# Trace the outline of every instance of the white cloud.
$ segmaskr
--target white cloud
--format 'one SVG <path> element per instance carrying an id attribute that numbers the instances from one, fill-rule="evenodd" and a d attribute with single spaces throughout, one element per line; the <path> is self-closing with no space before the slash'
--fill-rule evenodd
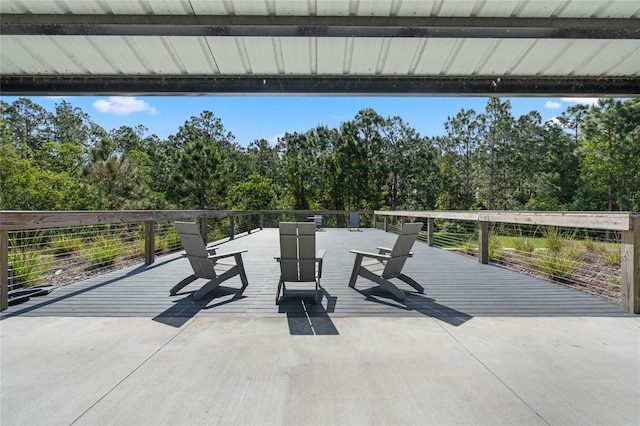
<path id="1" fill-rule="evenodd" d="M 595 105 L 598 102 L 599 98 L 560 98 L 565 102 L 569 102 L 579 104 L 591 105 Z"/>
<path id="2" fill-rule="evenodd" d="M 545 107 L 551 109 L 556 109 L 560 108 L 562 104 L 558 102 L 548 101 L 545 103 Z"/>
<path id="3" fill-rule="evenodd" d="M 545 124 L 551 124 L 559 126 L 562 126 L 562 124 L 558 118 L 557 117 L 553 117 L 547 120 L 546 120 Z"/>
<path id="4" fill-rule="evenodd" d="M 134 97 L 117 97 L 113 96 L 106 99 L 101 99 L 96 101 L 91 105 L 99 111 L 105 113 L 111 113 L 117 115 L 128 115 L 137 112 L 148 112 L 149 115 L 157 114 L 157 110 L 145 101 L 137 99 Z"/>
<path id="5" fill-rule="evenodd" d="M 276 135 L 268 139 L 268 142 L 273 145 L 277 144 L 279 139 L 283 138 L 285 135 L 285 133 L 281 133 L 281 134 Z"/>

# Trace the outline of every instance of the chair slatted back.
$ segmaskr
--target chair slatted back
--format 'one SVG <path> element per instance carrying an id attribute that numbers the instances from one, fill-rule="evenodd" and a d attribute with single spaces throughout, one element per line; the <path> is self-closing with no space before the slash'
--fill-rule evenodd
<path id="1" fill-rule="evenodd" d="M 279 224 L 280 236 L 280 264 L 282 277 L 283 281 L 300 282 L 315 281 L 316 273 L 315 224 L 310 222 L 282 222 Z"/>
<path id="2" fill-rule="evenodd" d="M 349 227 L 352 228 L 359 228 L 359 214 L 356 212 L 351 212 L 349 218 Z"/>
<path id="3" fill-rule="evenodd" d="M 423 225 L 422 221 L 413 223 L 405 223 L 390 253 L 391 259 L 387 261 L 382 277 L 387 278 L 391 278 L 400 274 L 407 259 L 412 247 L 416 240 Z"/>
<path id="4" fill-rule="evenodd" d="M 189 260 L 193 269 L 195 276 L 201 278 L 216 278 L 216 274 L 213 263 L 208 258 L 208 253 L 205 244 L 195 222 L 174 222 L 174 224 L 186 253 L 186 256 Z"/>

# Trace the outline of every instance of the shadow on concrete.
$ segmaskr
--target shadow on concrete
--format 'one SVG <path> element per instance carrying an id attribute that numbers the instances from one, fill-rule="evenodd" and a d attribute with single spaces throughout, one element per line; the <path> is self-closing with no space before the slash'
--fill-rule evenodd
<path id="1" fill-rule="evenodd" d="M 193 299 L 193 294 L 196 290 L 176 293 L 176 295 L 184 295 L 184 297 L 174 302 L 172 306 L 152 319 L 155 321 L 178 328 L 182 326 L 202 310 L 214 309 L 221 306 L 246 298 L 243 294 L 246 287 L 238 288 L 227 287 L 221 285 L 197 301 Z"/>
<path id="2" fill-rule="evenodd" d="M 419 312 L 423 315 L 430 317 L 435 318 L 454 326 L 459 326 L 473 318 L 473 316 L 448 307 L 435 302 L 435 300 L 424 295 L 414 292 L 406 293 L 404 300 L 396 299 L 393 295 L 377 286 L 363 290 L 353 289 L 364 296 L 365 300 L 402 310 Z"/>
<path id="3" fill-rule="evenodd" d="M 321 299 L 318 304 L 313 303 L 313 297 L 293 297 L 289 296 L 281 300 L 279 307 L 279 313 L 286 313 L 289 329 L 291 335 L 340 335 L 329 315 L 330 312 L 334 312 L 337 298 L 332 296 L 323 288 L 321 290 Z"/>

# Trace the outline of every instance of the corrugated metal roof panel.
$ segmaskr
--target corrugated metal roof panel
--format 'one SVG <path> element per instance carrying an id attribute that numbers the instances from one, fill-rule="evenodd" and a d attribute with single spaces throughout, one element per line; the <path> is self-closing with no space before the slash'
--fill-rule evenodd
<path id="1" fill-rule="evenodd" d="M 639 76 L 640 48 L 632 23 L 614 22 L 613 31 L 601 21 L 595 29 L 575 19 L 567 21 L 572 29 L 534 20 L 520 20 L 513 29 L 493 31 L 492 18 L 640 18 L 640 2 L 624 0 L 527 0 L 349 0 L 132 0 L 128 1 L 88 0 L 29 1 L 1 0 L 1 14 L 21 14 L 26 20 L 30 14 L 52 14 L 51 19 L 40 15 L 38 25 L 12 23 L 22 28 L 1 36 L 0 73 L 22 75 L 125 76 L 152 75 L 277 76 L 334 76 L 338 77 L 383 76 L 443 77 L 496 76 L 530 77 L 581 76 L 588 77 Z M 230 19 L 232 29 L 227 33 L 215 25 L 217 18 L 208 18 L 211 28 L 192 20 L 190 31 L 164 31 L 173 21 L 140 19 L 148 24 L 139 31 L 127 31 L 138 22 L 137 15 L 194 15 L 240 15 L 264 16 L 268 19 L 249 20 L 258 23 L 259 31 L 247 33 Z M 385 37 L 376 36 L 378 29 L 355 30 L 351 20 L 330 19 L 345 16 L 376 17 L 444 17 L 437 23 L 453 28 L 455 37 L 442 38 L 437 29 L 411 24 L 390 24 Z M 306 19 L 298 28 L 285 18 L 272 23 L 271 16 L 325 16 L 322 20 Z M 88 18 L 67 19 L 74 14 L 100 14 L 110 17 L 97 24 Z M 458 18 L 487 18 L 479 29 L 473 26 L 474 20 L 461 20 L 471 25 L 457 26 Z M 67 22 L 57 22 L 55 15 L 64 15 Z M 128 15 L 114 22 L 110 18 L 119 14 Z M 368 20 L 360 19 L 357 23 L 367 26 Z M 536 38 L 541 33 L 555 38 Z"/>
<path id="2" fill-rule="evenodd" d="M 316 39 L 310 38 L 310 39 L 299 37 L 293 37 L 291 38 L 279 38 L 278 42 L 280 46 L 280 51 L 282 55 L 282 62 L 285 74 L 294 75 L 317 74 L 317 46 Z"/>
<path id="3" fill-rule="evenodd" d="M 345 16 L 349 15 L 370 16 L 446 16 L 467 17 L 471 16 L 562 17 L 596 18 L 613 17 L 625 18 L 640 15 L 638 2 L 634 0 L 523 0 L 519 1 L 507 0 L 352 0 L 231 0 L 220 1 L 200 0 L 117 0 L 113 1 L 105 0 L 31 0 L 27 1 L 13 0 L 3 0 L 0 4 L 0 13 L 62 14 L 66 13 L 83 14 L 196 14 L 249 15 Z"/>

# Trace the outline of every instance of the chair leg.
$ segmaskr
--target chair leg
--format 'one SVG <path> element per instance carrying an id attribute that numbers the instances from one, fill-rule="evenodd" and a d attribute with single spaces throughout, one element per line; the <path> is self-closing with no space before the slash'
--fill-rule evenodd
<path id="1" fill-rule="evenodd" d="M 424 288 L 418 283 L 410 277 L 404 274 L 400 274 L 397 278 L 403 281 L 415 289 L 420 293 L 424 293 Z"/>
<path id="2" fill-rule="evenodd" d="M 220 276 L 216 278 L 211 280 L 200 288 L 193 296 L 193 299 L 197 301 L 198 300 L 202 299 L 205 295 L 219 286 L 223 280 L 222 281 L 222 276 Z"/>
<path id="3" fill-rule="evenodd" d="M 378 278 L 372 281 L 376 282 L 380 287 L 396 296 L 398 299 L 403 300 L 405 299 L 405 292 L 400 289 L 392 283 L 385 279 L 380 277 L 376 277 Z"/>
<path id="4" fill-rule="evenodd" d="M 236 265 L 238 269 L 243 288 L 248 286 L 248 282 L 241 254 L 237 254 L 233 257 L 235 258 Z"/>
<path id="5" fill-rule="evenodd" d="M 174 295 L 183 288 L 197 279 L 198 278 L 194 275 L 190 275 L 190 276 L 182 280 L 177 284 L 170 290 L 170 295 L 172 296 Z"/>
<path id="6" fill-rule="evenodd" d="M 355 284 L 360 270 L 362 261 L 363 259 L 363 255 L 359 253 L 356 253 L 356 258 L 354 264 L 354 265 L 350 279 L 349 284 L 350 287 L 355 288 Z"/>
<path id="7" fill-rule="evenodd" d="M 208 293 L 216 288 L 224 281 L 238 274 L 239 273 L 237 265 L 215 278 L 211 280 L 200 288 L 193 296 L 194 300 L 198 300 L 205 296 Z"/>
<path id="8" fill-rule="evenodd" d="M 275 296 L 275 301 L 276 305 L 279 305 L 280 301 L 280 296 L 281 290 L 284 285 L 284 281 L 281 279 L 280 279 L 278 284 L 276 298 Z"/>

